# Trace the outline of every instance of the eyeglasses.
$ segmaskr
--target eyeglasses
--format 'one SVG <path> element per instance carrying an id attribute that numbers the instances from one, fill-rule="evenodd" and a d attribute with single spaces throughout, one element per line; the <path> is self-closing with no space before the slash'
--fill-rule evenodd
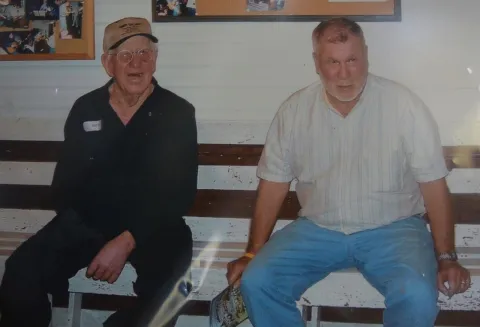
<path id="1" fill-rule="evenodd" d="M 116 55 L 118 61 L 123 64 L 128 64 L 133 60 L 134 56 L 138 56 L 138 57 L 142 63 L 150 62 L 153 58 L 153 52 L 155 52 L 151 49 L 142 49 L 136 51 L 122 50 L 117 53 L 112 53 L 109 55 Z"/>

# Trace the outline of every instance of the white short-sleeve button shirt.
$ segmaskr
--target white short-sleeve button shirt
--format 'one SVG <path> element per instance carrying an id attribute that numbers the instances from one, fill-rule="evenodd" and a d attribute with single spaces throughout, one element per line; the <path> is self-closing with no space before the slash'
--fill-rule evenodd
<path id="1" fill-rule="evenodd" d="M 445 177 L 448 173 L 445 162 L 437 125 L 429 110 L 419 97 L 402 85 L 370 73 L 360 100 L 347 117 L 343 117 L 328 105 L 321 82 L 316 82 L 294 93 L 281 105 L 270 126 L 265 145 L 257 170 L 257 176 L 262 179 L 279 182 L 288 182 L 297 179 L 296 190 L 301 207 L 299 216 L 305 216 L 323 227 L 343 232 L 348 234 L 385 225 L 397 220 L 426 212 L 418 183 L 432 181 Z"/>

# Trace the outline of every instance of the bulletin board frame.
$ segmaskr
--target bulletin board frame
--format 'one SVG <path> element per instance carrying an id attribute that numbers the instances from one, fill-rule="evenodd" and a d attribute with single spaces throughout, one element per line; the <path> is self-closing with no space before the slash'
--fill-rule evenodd
<path id="1" fill-rule="evenodd" d="M 246 11 L 247 0 L 197 0 L 197 11 L 193 14 L 183 14 L 175 16 L 170 9 L 167 14 L 160 11 L 158 3 L 162 0 L 151 0 L 152 6 L 152 23 L 192 22 L 308 22 L 313 21 L 318 22 L 332 18 L 342 16 L 353 20 L 357 22 L 401 22 L 402 18 L 401 11 L 401 0 L 300 0 L 303 1 L 323 1 L 323 8 L 328 8 L 328 14 L 319 10 L 318 14 L 314 13 L 310 10 L 306 13 L 296 13 L 291 5 L 287 13 L 282 10 L 274 11 Z M 209 1 L 209 6 L 214 6 L 218 4 L 223 8 L 214 13 L 200 14 L 202 10 L 198 3 L 204 1 Z M 225 3 L 240 3 L 241 1 L 245 10 L 236 10 L 236 13 L 231 10 L 225 10 Z M 288 2 L 295 0 L 285 0 L 286 5 L 283 9 L 287 8 Z M 295 6 L 304 6 L 295 4 Z"/>
<path id="2" fill-rule="evenodd" d="M 39 35 L 36 22 L 46 21 L 46 18 L 37 18 L 32 15 L 33 10 L 29 6 L 28 0 L 21 0 L 25 4 L 25 16 L 28 21 L 28 27 L 0 27 L 0 50 L 4 50 L 0 55 L 0 61 L 37 61 L 60 60 L 95 60 L 95 34 L 94 11 L 94 0 L 51 0 L 50 4 L 57 5 L 58 10 L 52 20 L 48 21 L 51 24 L 49 41 L 50 51 L 37 52 L 36 46 L 31 46 L 32 51 L 27 53 L 15 51 L 15 47 L 9 49 L 4 45 L 1 36 L 5 37 L 5 34 L 16 37 L 18 36 L 20 41 L 24 37 L 32 42 L 30 38 L 38 38 L 32 34 Z M 74 3 L 81 8 L 77 13 L 77 20 L 76 25 L 78 33 L 72 36 L 70 30 L 72 23 L 66 24 L 67 19 L 61 21 L 62 13 L 60 7 L 65 3 L 70 4 Z M 36 9 L 35 14 L 39 12 L 38 8 L 32 8 Z M 23 41 L 16 43 L 21 45 Z"/>

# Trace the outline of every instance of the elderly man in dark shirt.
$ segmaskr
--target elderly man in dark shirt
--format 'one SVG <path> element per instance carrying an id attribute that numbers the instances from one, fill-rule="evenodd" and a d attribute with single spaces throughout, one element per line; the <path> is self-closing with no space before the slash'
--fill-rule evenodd
<path id="1" fill-rule="evenodd" d="M 128 260 L 136 270 L 138 277 L 134 289 L 138 297 L 135 307 L 128 311 L 119 311 L 108 319 L 106 326 L 136 326 L 158 307 L 177 281 L 188 271 L 192 258 L 192 233 L 183 218 L 193 203 L 197 188 L 197 133 L 194 107 L 184 99 L 161 87 L 153 77 L 156 65 L 156 39 L 147 20 L 138 18 L 126 18 L 106 26 L 104 40 L 102 62 L 106 71 L 111 78 L 105 85 L 79 98 L 74 104 L 65 123 L 65 139 L 62 153 L 55 170 L 52 186 L 53 196 L 57 215 L 42 229 L 19 247 L 8 259 L 0 293 L 1 327 L 47 327 L 51 319 L 51 312 L 47 294 L 65 288 L 69 278 L 75 275 L 79 269 L 88 266 L 87 277 L 114 283 Z"/>

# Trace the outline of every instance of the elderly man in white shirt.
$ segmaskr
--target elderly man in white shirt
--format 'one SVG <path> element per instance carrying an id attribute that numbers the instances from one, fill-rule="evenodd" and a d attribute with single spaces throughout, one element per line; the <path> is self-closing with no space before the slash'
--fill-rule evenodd
<path id="1" fill-rule="evenodd" d="M 385 298 L 384 327 L 432 327 L 438 314 L 438 289 L 449 295 L 466 291 L 470 284 L 469 272 L 457 262 L 454 244 L 454 225 L 449 193 L 445 178 L 448 173 L 443 155 L 437 126 L 428 108 L 416 95 L 404 86 L 368 72 L 367 47 L 361 26 L 345 18 L 336 18 L 319 24 L 312 33 L 313 57 L 320 80 L 294 93 L 281 105 L 271 125 L 257 171 L 260 181 L 257 200 L 246 253 L 228 265 L 227 277 L 230 284 L 239 285 L 253 326 L 299 327 L 304 325 L 295 303 L 308 288 L 334 271 L 355 266 Z M 269 238 L 290 185 L 293 179 L 298 180 L 296 191 L 301 207 L 299 218 Z M 426 210 L 430 221 L 431 234 L 424 216 Z"/>

